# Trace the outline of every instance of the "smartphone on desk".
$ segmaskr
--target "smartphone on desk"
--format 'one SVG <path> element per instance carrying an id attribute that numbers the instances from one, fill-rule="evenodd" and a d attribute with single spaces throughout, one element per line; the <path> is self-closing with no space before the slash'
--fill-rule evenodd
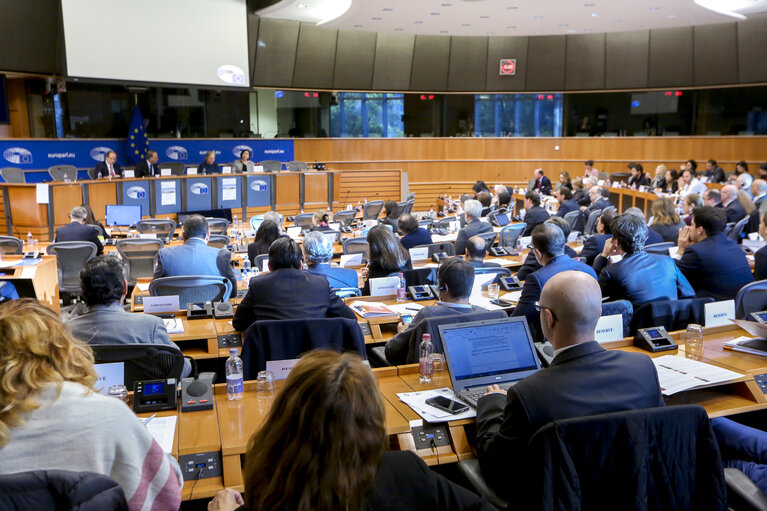
<path id="1" fill-rule="evenodd" d="M 408 325 L 412 322 L 413 318 L 413 316 L 409 314 L 405 315 L 403 315 L 401 316 L 401 320 L 403 324 Z"/>
<path id="2" fill-rule="evenodd" d="M 492 299 L 494 300 L 490 300 L 490 303 L 498 306 L 505 307 L 512 307 L 514 304 L 511 302 L 505 300 L 499 299 Z"/>
<path id="3" fill-rule="evenodd" d="M 448 398 L 443 396 L 436 396 L 426 400 L 425 403 L 452 414 L 459 414 L 469 409 L 468 405 Z"/>

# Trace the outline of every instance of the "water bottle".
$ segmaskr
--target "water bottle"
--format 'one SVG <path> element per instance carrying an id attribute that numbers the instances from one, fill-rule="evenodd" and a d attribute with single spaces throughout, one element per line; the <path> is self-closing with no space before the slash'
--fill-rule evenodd
<path id="1" fill-rule="evenodd" d="M 433 208 L 434 207 L 430 208 L 428 215 L 429 218 L 435 218 L 435 213 Z"/>
<path id="2" fill-rule="evenodd" d="M 236 215 L 234 215 L 232 225 L 235 231 L 238 229 L 239 229 L 239 223 L 238 216 Z"/>
<path id="3" fill-rule="evenodd" d="M 396 298 L 397 302 L 406 302 L 406 281 L 403 273 L 401 271 L 398 275 L 398 281 L 396 293 Z"/>
<path id="4" fill-rule="evenodd" d="M 229 350 L 230 355 L 226 362 L 227 395 L 229 400 L 241 400 L 244 392 L 243 373 L 243 364 L 241 358 L 238 356 L 236 347 Z"/>
<path id="5" fill-rule="evenodd" d="M 33 236 L 31 232 L 28 232 L 27 237 L 27 251 L 33 251 Z"/>
<path id="6" fill-rule="evenodd" d="M 243 279 L 249 280 L 250 275 L 251 271 L 251 262 L 249 258 L 250 257 L 245 257 L 242 262 L 242 275 Z"/>
<path id="7" fill-rule="evenodd" d="M 419 382 L 422 384 L 427 384 L 432 382 L 433 372 L 433 361 L 431 357 L 433 350 L 433 346 L 430 334 L 424 333 L 422 337 L 422 340 L 419 346 Z"/>

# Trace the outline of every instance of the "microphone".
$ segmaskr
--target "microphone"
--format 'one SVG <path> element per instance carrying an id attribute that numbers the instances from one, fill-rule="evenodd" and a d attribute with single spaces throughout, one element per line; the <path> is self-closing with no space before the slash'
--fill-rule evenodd
<path id="1" fill-rule="evenodd" d="M 117 234 L 121 234 L 121 233 L 118 226 L 116 221 L 113 221 L 113 227 L 117 232 Z"/>
<path id="2" fill-rule="evenodd" d="M 343 201 L 343 204 L 346 204 L 348 200 L 349 194 L 350 196 L 351 189 L 348 189 L 347 192 L 346 196 Z M 345 207 L 344 205 L 343 207 Z"/>

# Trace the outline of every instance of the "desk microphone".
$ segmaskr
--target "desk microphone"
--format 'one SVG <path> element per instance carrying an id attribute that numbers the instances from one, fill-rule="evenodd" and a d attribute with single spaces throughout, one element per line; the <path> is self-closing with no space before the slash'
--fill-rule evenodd
<path id="1" fill-rule="evenodd" d="M 121 234 L 121 233 L 116 221 L 113 222 L 113 227 L 117 232 L 117 234 Z"/>
<path id="2" fill-rule="evenodd" d="M 189 356 L 184 355 L 184 358 L 190 360 L 192 371 L 191 377 L 183 378 L 181 382 L 181 412 L 187 412 L 209 410 L 213 410 L 213 384 L 217 375 L 212 372 L 207 372 L 199 373 L 195 359 Z"/>
<path id="3" fill-rule="evenodd" d="M 342 209 L 346 207 L 343 205 L 347 203 L 349 195 L 350 195 L 351 189 L 348 189 L 347 192 L 346 196 L 342 202 Z"/>

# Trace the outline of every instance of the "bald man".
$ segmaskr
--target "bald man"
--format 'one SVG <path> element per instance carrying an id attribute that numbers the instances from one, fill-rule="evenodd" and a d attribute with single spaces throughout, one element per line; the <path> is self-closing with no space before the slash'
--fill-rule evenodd
<path id="1" fill-rule="evenodd" d="M 738 188 L 733 185 L 726 185 L 722 187 L 721 194 L 721 201 L 726 213 L 727 221 L 728 223 L 732 222 L 736 222 L 748 216 L 744 208 L 738 199 Z"/>
<path id="2" fill-rule="evenodd" d="M 591 276 L 579 271 L 566 271 L 553 276 L 544 286 L 540 299 L 540 319 L 544 334 L 554 347 L 554 358 L 549 368 L 529 376 L 505 392 L 495 385 L 488 387 L 487 393 L 479 400 L 477 410 L 477 437 L 478 455 L 483 475 L 490 486 L 503 497 L 508 498 L 525 490 L 514 486 L 526 465 L 526 450 L 528 442 L 538 429 L 555 420 L 660 406 L 664 405 L 654 364 L 647 355 L 616 350 L 607 351 L 594 341 L 594 331 L 601 312 L 601 294 L 599 285 Z"/>
<path id="3" fill-rule="evenodd" d="M 467 261 L 475 268 L 500 267 L 500 264 L 492 262 L 485 262 L 484 259 L 487 253 L 487 243 L 484 238 L 477 236 L 473 236 L 467 240 L 464 258 Z"/>

